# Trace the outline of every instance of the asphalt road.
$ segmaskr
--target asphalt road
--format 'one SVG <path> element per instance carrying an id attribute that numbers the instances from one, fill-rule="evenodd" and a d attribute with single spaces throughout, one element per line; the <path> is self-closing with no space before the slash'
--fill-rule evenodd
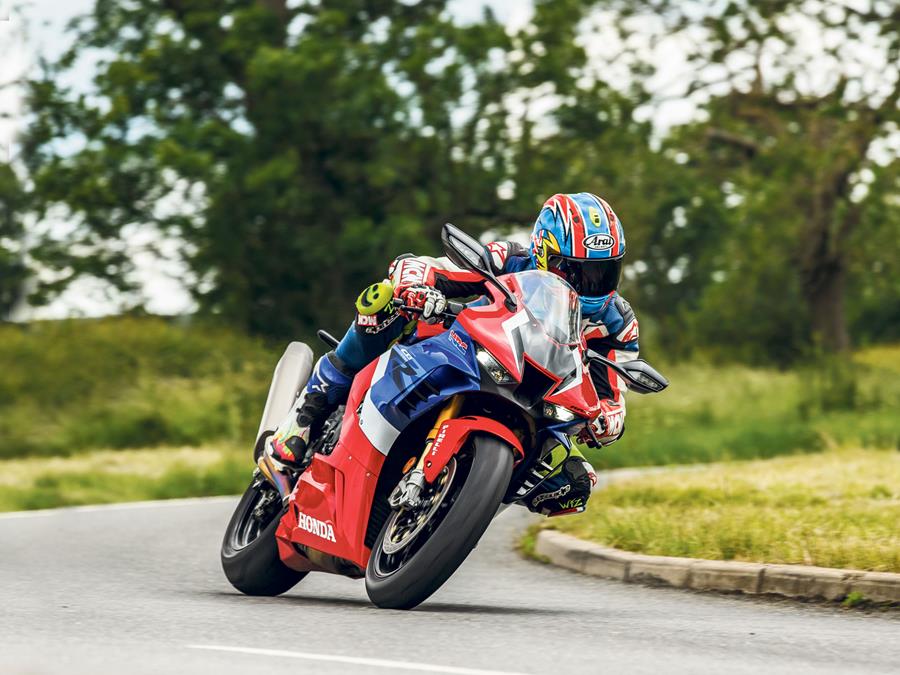
<path id="1" fill-rule="evenodd" d="M 310 576 L 284 597 L 260 599 L 236 595 L 223 577 L 218 560 L 219 541 L 234 502 L 233 498 L 64 510 L 0 517 L 0 673 L 298 673 L 455 673 L 462 675 L 525 673 L 900 673 L 900 614 L 852 612 L 830 607 L 648 588 L 590 578 L 519 559 L 510 546 L 528 515 L 516 509 L 504 512 L 460 571 L 428 602 L 411 612 L 377 610 L 367 602 L 363 583 L 322 574 Z"/>

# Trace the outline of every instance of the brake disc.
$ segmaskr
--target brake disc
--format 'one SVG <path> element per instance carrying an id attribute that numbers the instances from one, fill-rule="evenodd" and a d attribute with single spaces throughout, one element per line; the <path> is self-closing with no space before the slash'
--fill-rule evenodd
<path id="1" fill-rule="evenodd" d="M 382 542 L 382 551 L 388 555 L 393 555 L 409 545 L 419 534 L 443 502 L 452 484 L 456 469 L 456 459 L 452 457 L 435 482 L 428 486 L 422 496 L 422 500 L 418 508 L 411 510 L 405 510 L 394 511 L 388 519 L 387 532 Z"/>

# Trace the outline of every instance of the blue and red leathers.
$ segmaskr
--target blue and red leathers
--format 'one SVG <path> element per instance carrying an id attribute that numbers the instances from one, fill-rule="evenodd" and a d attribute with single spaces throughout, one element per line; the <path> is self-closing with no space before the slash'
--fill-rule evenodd
<path id="1" fill-rule="evenodd" d="M 408 287 L 431 286 L 450 298 L 470 297 L 484 293 L 483 282 L 475 275 L 455 268 L 448 260 L 408 255 L 394 260 L 389 270 L 389 279 L 371 286 L 363 292 L 357 302 L 357 316 L 335 350 L 320 359 L 307 386 L 307 395 L 320 394 L 330 407 L 346 399 L 354 374 L 387 350 L 392 343 L 415 330 L 416 322 L 396 310 L 390 301 Z M 628 302 L 614 291 L 599 302 L 583 303 L 583 330 L 588 346 L 618 363 L 638 357 L 638 322 Z M 533 510 L 553 514 L 583 510 L 595 478 L 587 463 L 577 455 L 568 461 L 565 469 L 554 472 L 543 485 L 543 490 L 527 506 Z M 597 437 L 604 446 L 618 439 L 624 431 L 625 404 L 624 397 L 625 384 L 612 370 L 608 370 L 605 377 L 595 377 L 594 383 L 601 399 L 601 414 L 593 426 Z M 488 246 L 496 275 L 536 269 L 534 259 L 526 249 L 511 242 L 494 242 Z M 567 508 L 556 508 L 563 503 Z"/>

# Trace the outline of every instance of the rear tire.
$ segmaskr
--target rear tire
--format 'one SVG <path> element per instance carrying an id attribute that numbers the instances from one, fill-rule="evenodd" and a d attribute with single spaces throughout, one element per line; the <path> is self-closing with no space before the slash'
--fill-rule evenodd
<path id="1" fill-rule="evenodd" d="M 457 459 L 461 460 L 464 453 L 471 453 L 470 465 L 461 477 L 462 483 L 457 486 L 448 510 L 432 531 L 418 535 L 427 537 L 424 543 L 412 542 L 410 546 L 418 545 L 418 549 L 397 569 L 385 572 L 385 568 L 390 567 L 390 559 L 382 547 L 391 522 L 389 517 L 373 546 L 366 573 L 366 590 L 373 603 L 382 608 L 405 609 L 413 608 L 428 598 L 455 572 L 476 545 L 495 515 L 509 484 L 513 466 L 512 448 L 494 436 L 473 436 L 467 447 L 458 454 Z"/>
<path id="2" fill-rule="evenodd" d="M 236 508 L 226 529 L 221 549 L 221 561 L 224 573 L 233 587 L 245 594 L 255 596 L 274 596 L 282 594 L 298 583 L 308 573 L 295 571 L 283 564 L 279 556 L 275 533 L 283 513 L 277 493 L 263 479 L 255 479 L 246 490 Z M 272 500 L 272 492 L 275 500 L 266 510 L 266 520 L 253 522 L 253 512 L 263 500 Z"/>

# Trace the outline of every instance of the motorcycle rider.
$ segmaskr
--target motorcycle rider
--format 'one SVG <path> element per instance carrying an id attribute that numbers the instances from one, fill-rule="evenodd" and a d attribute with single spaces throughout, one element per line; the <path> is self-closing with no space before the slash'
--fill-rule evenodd
<path id="1" fill-rule="evenodd" d="M 265 445 L 277 468 L 303 471 L 313 457 L 308 449 L 310 433 L 346 400 L 354 375 L 389 348 L 392 343 L 413 333 L 420 318 L 429 324 L 439 321 L 448 298 L 467 297 L 485 292 L 481 278 L 448 269 L 446 261 L 408 254 L 395 258 L 389 269 L 388 278 L 365 289 L 356 301 L 357 317 L 335 350 L 319 358 L 305 389 L 288 415 Z M 626 247 L 623 226 L 607 202 L 591 193 L 557 194 L 546 200 L 535 223 L 529 249 L 508 241 L 488 243 L 495 275 L 535 269 L 553 272 L 565 279 L 579 295 L 582 307 L 583 333 L 589 347 L 620 363 L 638 357 L 638 322 L 628 302 L 616 292 Z M 597 477 L 581 452 L 587 447 L 610 444 L 621 437 L 625 426 L 624 382 L 611 368 L 603 375 L 591 374 L 601 401 L 601 413 L 574 441 L 571 456 L 547 478 L 525 506 L 547 516 L 583 511 Z M 566 454 L 562 446 L 555 446 L 544 460 L 555 467 Z M 421 309 L 419 316 L 396 309 L 391 300 L 401 298 L 404 305 Z"/>

